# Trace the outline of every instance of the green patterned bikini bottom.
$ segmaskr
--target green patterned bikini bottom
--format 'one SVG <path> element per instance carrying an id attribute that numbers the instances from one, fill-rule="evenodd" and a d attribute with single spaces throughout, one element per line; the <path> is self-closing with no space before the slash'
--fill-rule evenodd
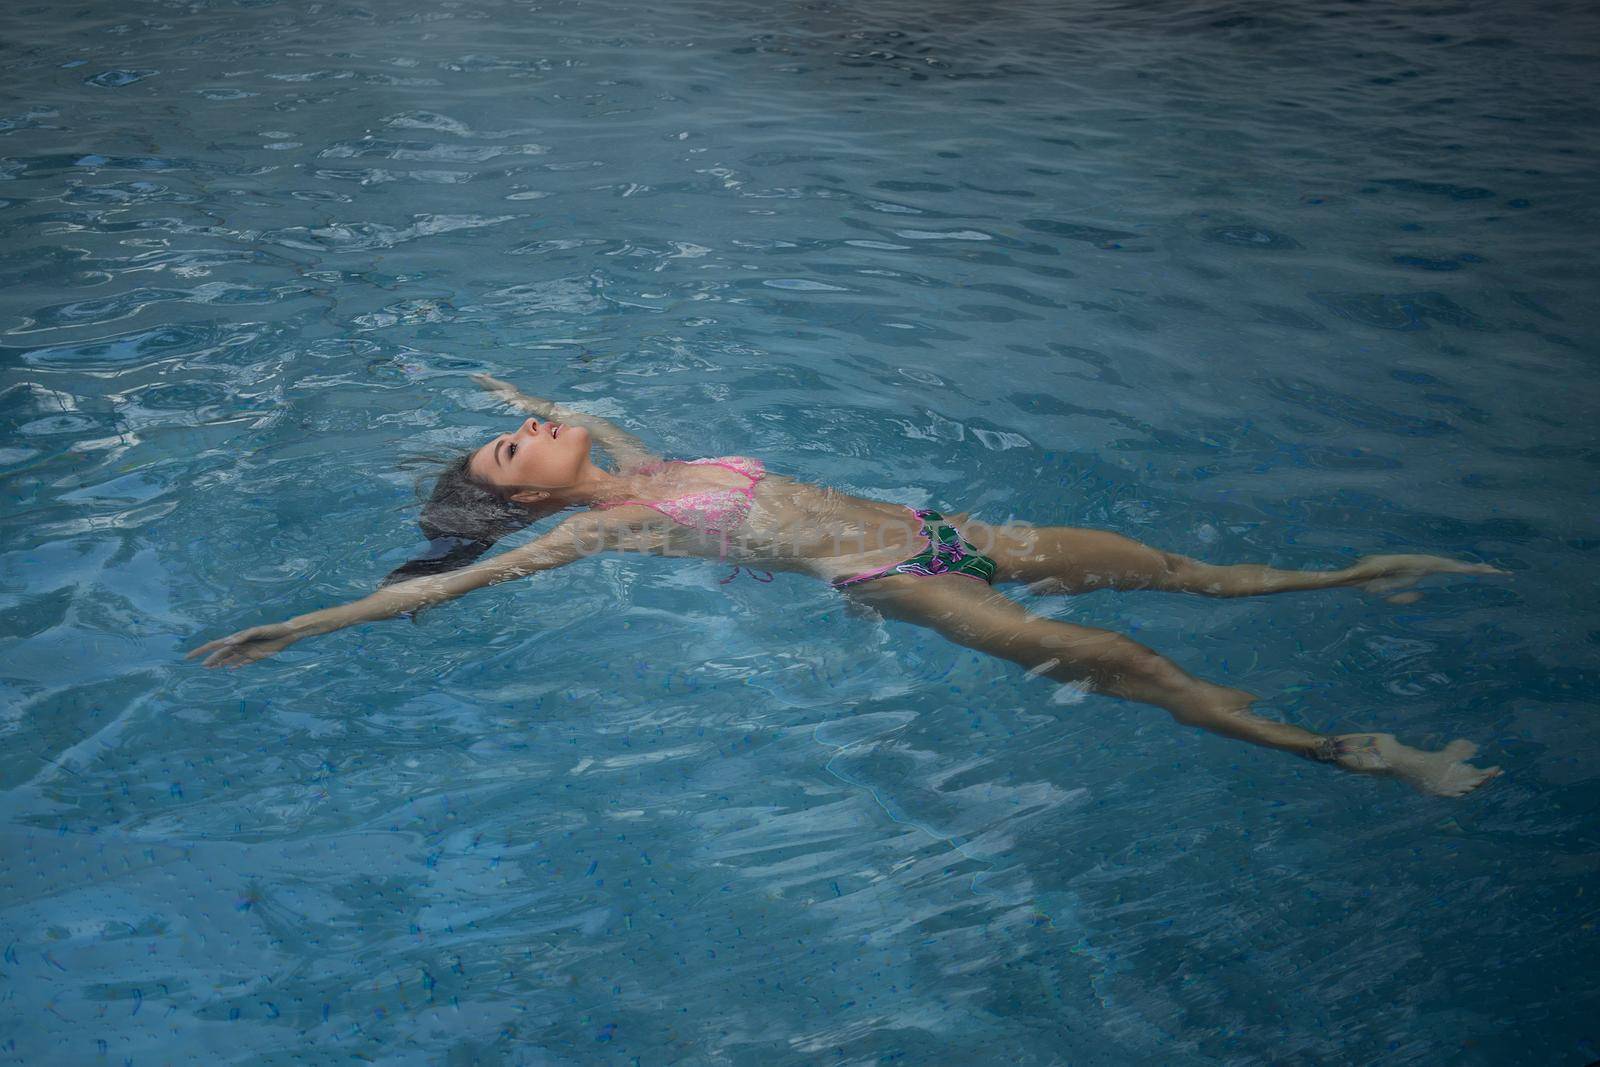
<path id="1" fill-rule="evenodd" d="M 960 574 L 992 584 L 998 566 L 991 557 L 978 553 L 972 545 L 961 538 L 958 530 L 944 521 L 940 513 L 930 509 L 910 509 L 922 523 L 919 534 L 927 539 L 929 545 L 916 555 L 898 563 L 843 579 L 836 579 L 830 584 L 838 588 L 896 573 L 924 576 L 947 574 Z"/>

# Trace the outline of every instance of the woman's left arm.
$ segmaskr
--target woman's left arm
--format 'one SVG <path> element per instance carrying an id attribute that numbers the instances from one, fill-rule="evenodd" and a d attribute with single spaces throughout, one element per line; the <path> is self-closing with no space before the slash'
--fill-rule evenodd
<path id="1" fill-rule="evenodd" d="M 621 468 L 626 470 L 657 461 L 662 458 L 636 437 L 605 419 L 523 393 L 514 386 L 486 374 L 473 374 L 472 378 L 481 387 L 508 403 L 538 417 L 584 427 L 598 444 L 613 456 Z"/>

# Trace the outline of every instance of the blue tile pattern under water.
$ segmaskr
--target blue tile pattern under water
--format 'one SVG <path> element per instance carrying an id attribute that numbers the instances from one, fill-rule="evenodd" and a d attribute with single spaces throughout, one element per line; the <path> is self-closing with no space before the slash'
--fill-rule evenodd
<path id="1" fill-rule="evenodd" d="M 1188 1063 L 1581 1064 L 1596 1058 L 1597 691 L 1595 203 L 1600 21 L 1589 4 L 1393 3 L 907 3 L 74 0 L 0 12 L 0 463 L 6 494 L 0 562 L 0 1060 L 25 1063 Z M 1417 745 L 1471 737 L 1506 775 L 1464 801 L 1435 800 L 1175 726 L 1159 710 L 1071 693 L 918 631 L 843 611 L 836 593 L 796 577 L 721 585 L 710 563 L 609 557 L 481 592 L 420 619 L 340 632 L 239 672 L 203 671 L 182 652 L 232 630 L 361 596 L 417 546 L 408 454 L 472 445 L 511 421 L 466 375 L 484 369 L 616 418 L 675 456 L 754 453 L 777 471 L 912 506 L 1111 529 L 1202 559 L 1324 569 L 1376 551 L 1442 552 L 1512 569 L 1509 581 L 1441 582 L 1404 608 L 1346 590 L 1233 601 L 1153 594 L 1026 599 L 1033 609 L 1132 634 L 1196 673 L 1269 696 L 1266 711 L 1317 729 L 1381 728 Z"/>

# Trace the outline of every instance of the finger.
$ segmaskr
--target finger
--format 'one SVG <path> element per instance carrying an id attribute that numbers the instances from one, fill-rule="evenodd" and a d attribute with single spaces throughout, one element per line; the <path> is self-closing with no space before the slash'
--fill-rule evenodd
<path id="1" fill-rule="evenodd" d="M 269 657 L 277 650 L 263 651 L 258 646 L 251 649 L 240 649 L 224 650 L 217 659 L 216 666 L 232 668 L 249 664 Z"/>
<path id="2" fill-rule="evenodd" d="M 240 637 L 231 637 L 212 642 L 200 649 L 196 649 L 193 655 L 209 651 L 212 659 L 225 654 L 240 643 Z"/>
<path id="3" fill-rule="evenodd" d="M 1475 743 L 1462 739 L 1458 739 L 1449 743 L 1443 751 L 1446 756 L 1456 760 L 1467 760 L 1477 751 L 1478 747 Z"/>
<path id="4" fill-rule="evenodd" d="M 1389 603 L 1400 605 L 1404 605 L 1413 603 L 1421 599 L 1424 593 L 1412 591 L 1391 596 L 1386 598 Z"/>
<path id="5" fill-rule="evenodd" d="M 226 638 L 216 639 L 194 649 L 187 654 L 185 658 L 192 658 L 203 653 L 222 647 L 233 639 L 231 636 Z"/>
<path id="6" fill-rule="evenodd" d="M 221 665 L 234 659 L 239 655 L 236 649 L 231 646 L 220 649 L 215 652 L 204 662 L 207 667 Z"/>

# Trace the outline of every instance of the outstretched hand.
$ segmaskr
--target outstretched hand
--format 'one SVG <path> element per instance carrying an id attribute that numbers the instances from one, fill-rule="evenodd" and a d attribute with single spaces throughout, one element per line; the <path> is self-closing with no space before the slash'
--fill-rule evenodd
<path id="1" fill-rule="evenodd" d="M 486 373 L 475 373 L 470 376 L 475 383 L 485 390 L 508 396 L 517 394 L 519 391 L 509 383 L 505 382 Z"/>
<path id="2" fill-rule="evenodd" d="M 275 654 L 300 639 L 301 634 L 291 623 L 284 622 L 249 628 L 220 639 L 209 642 L 187 653 L 185 659 L 192 659 L 200 654 L 210 653 L 202 665 L 207 668 L 223 666 L 238 667 Z"/>
<path id="3" fill-rule="evenodd" d="M 511 384 L 484 373 L 473 373 L 470 378 L 483 389 L 494 394 L 503 401 L 528 410 L 536 414 L 545 414 L 555 405 L 550 401 L 530 396 Z"/>

